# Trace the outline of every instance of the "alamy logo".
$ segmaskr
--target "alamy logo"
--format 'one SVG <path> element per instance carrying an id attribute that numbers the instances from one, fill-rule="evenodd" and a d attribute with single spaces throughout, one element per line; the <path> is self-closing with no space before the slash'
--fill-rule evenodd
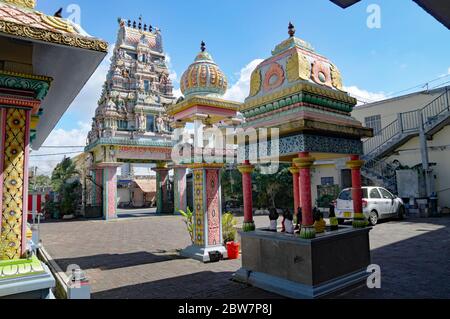
<path id="1" fill-rule="evenodd" d="M 370 265 L 367 269 L 367 273 L 369 273 L 370 274 L 367 280 L 367 287 L 370 289 L 381 289 L 381 267 L 378 265 Z"/>
<path id="2" fill-rule="evenodd" d="M 66 11 L 66 12 L 70 14 L 68 16 L 66 19 L 77 25 L 80 25 L 81 27 L 81 9 L 79 5 L 75 4 L 71 4 L 67 6 Z"/>
<path id="3" fill-rule="evenodd" d="M 377 4 L 372 4 L 368 6 L 366 11 L 369 15 L 367 19 L 367 27 L 370 29 L 381 29 L 382 24 L 381 19 L 381 7 Z"/>

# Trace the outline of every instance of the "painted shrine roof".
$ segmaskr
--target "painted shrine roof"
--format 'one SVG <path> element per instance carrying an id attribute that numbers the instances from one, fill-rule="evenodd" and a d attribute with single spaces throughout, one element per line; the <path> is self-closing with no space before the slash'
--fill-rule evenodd
<path id="1" fill-rule="evenodd" d="M 81 27 L 65 19 L 54 16 L 47 15 L 34 9 L 34 0 L 0 0 L 0 32 L 12 36 L 27 39 L 47 42 L 62 45 L 103 52 L 107 52 L 108 46 L 106 42 L 90 36 L 83 31 Z"/>

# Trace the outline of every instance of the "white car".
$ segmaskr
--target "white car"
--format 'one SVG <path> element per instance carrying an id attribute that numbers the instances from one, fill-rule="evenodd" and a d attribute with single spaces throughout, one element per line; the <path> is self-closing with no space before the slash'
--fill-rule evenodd
<path id="1" fill-rule="evenodd" d="M 371 225 L 374 226 L 382 219 L 393 218 L 403 219 L 406 211 L 402 200 L 384 188 L 380 187 L 363 187 L 363 212 Z M 336 216 L 340 222 L 344 222 L 346 220 L 352 220 L 354 217 L 354 213 L 352 195 L 352 188 L 346 189 L 341 192 L 335 204 L 336 208 L 335 210 Z"/>

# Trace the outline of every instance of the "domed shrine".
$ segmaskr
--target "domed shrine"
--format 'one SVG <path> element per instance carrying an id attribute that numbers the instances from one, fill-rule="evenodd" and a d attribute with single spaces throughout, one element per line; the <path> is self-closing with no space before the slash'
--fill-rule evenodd
<path id="1" fill-rule="evenodd" d="M 202 41 L 201 51 L 197 56 L 194 63 L 190 65 L 181 78 L 180 86 L 181 90 L 185 97 L 196 95 L 203 96 L 215 96 L 219 97 L 226 93 L 228 86 L 227 78 L 214 61 L 211 55 L 206 50 L 206 44 Z"/>
<path id="2" fill-rule="evenodd" d="M 364 162 L 360 160 L 363 150 L 362 138 L 373 137 L 373 132 L 351 117 L 351 112 L 357 101 L 344 91 L 340 71 L 330 60 L 316 52 L 311 45 L 295 36 L 295 27 L 289 24 L 289 38 L 275 47 L 271 56 L 260 64 L 252 74 L 250 93 L 240 110 L 245 118 L 244 129 L 270 129 L 271 141 L 259 144 L 257 148 L 251 148 L 249 144 L 237 150 L 245 153 L 246 162 L 238 168 L 243 175 L 244 209 L 244 228 L 247 232 L 242 233 L 242 267 L 235 275 L 236 280 L 292 298 L 317 298 L 355 284 L 365 282 L 367 278 L 366 270 L 370 262 L 369 231 L 363 214 L 361 178 L 360 170 Z M 277 234 L 262 230 L 254 231 L 251 174 L 255 165 L 264 160 L 292 163 L 290 170 L 293 178 L 294 212 L 300 225 L 299 235 Z M 314 222 L 311 179 L 313 166 L 320 160 L 335 160 L 340 158 L 346 159 L 352 176 L 353 226 L 342 226 L 336 230 L 327 229 Z M 270 150 L 264 154 L 253 154 L 259 150 Z M 275 142 L 273 136 L 280 136 Z"/>

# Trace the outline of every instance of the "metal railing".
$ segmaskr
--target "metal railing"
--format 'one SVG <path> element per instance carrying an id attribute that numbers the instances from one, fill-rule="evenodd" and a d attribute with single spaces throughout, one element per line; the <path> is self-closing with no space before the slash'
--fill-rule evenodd
<path id="1" fill-rule="evenodd" d="M 428 130 L 432 129 L 436 124 L 440 123 L 443 115 L 447 113 L 450 114 L 450 91 L 447 86 L 444 92 L 424 107 L 419 109 L 407 112 L 399 113 L 396 120 L 391 123 L 383 129 L 375 136 L 369 139 L 364 142 L 364 158 L 366 162 L 363 168 L 364 171 L 369 173 L 378 179 L 383 181 L 385 187 L 395 192 L 397 191 L 397 185 L 396 168 L 390 164 L 382 160 L 377 158 L 383 148 L 388 147 L 389 143 L 393 141 L 397 138 L 399 139 L 420 133 L 421 129 Z"/>
<path id="2" fill-rule="evenodd" d="M 397 190 L 396 183 L 397 185 L 396 167 L 382 160 L 373 159 L 366 161 L 362 171 L 366 171 L 373 175 L 378 179 L 382 180 L 385 187 L 394 192 Z"/>
<path id="3" fill-rule="evenodd" d="M 364 142 L 364 152 L 366 158 L 370 158 L 374 155 L 388 143 L 397 137 L 412 134 L 418 134 L 422 125 L 425 127 L 435 124 L 444 113 L 450 112 L 450 92 L 447 87 L 445 91 L 435 99 L 429 103 L 423 108 L 407 112 L 399 113 L 396 120 L 391 123 L 384 128 L 375 136 L 369 139 Z"/>

